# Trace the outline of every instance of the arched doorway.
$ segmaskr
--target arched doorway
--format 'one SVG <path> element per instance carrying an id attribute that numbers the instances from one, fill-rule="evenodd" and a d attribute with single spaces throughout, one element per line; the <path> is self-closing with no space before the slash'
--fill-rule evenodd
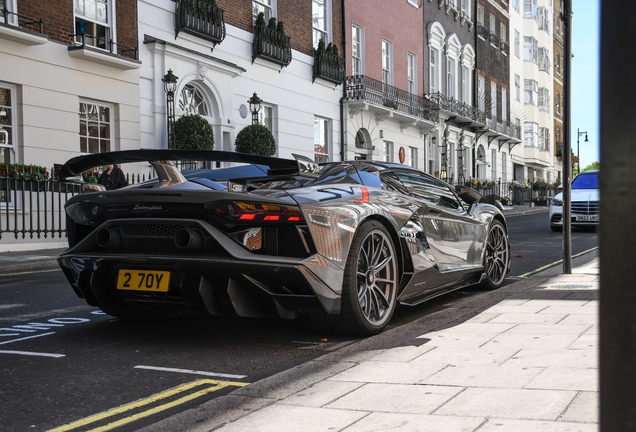
<path id="1" fill-rule="evenodd" d="M 360 128 L 356 134 L 355 141 L 355 160 L 370 160 L 373 152 L 373 146 L 371 137 L 368 131 L 364 128 Z"/>

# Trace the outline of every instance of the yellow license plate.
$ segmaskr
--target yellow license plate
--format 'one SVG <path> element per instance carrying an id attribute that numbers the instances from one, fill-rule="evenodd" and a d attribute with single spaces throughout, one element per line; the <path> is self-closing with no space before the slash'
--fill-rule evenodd
<path id="1" fill-rule="evenodd" d="M 119 271 L 119 275 L 117 283 L 117 290 L 124 290 L 149 291 L 160 292 L 167 292 L 169 287 L 170 272 L 166 271 L 134 270 L 129 270 L 123 269 Z"/>

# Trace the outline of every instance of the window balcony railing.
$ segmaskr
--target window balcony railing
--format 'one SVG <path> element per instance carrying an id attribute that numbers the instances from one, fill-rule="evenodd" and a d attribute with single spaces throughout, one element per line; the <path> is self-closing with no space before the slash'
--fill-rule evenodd
<path id="1" fill-rule="evenodd" d="M 491 32 L 489 36 L 490 42 L 492 46 L 499 47 L 500 45 L 500 38 L 495 35 L 496 34 Z"/>
<path id="2" fill-rule="evenodd" d="M 486 123 L 486 113 L 478 108 L 463 102 L 457 100 L 453 97 L 448 96 L 439 92 L 430 95 L 431 100 L 441 109 L 471 120 L 484 124 Z"/>
<path id="3" fill-rule="evenodd" d="M 320 78 L 336 84 L 341 84 L 345 81 L 346 75 L 345 62 L 343 58 L 336 54 L 321 49 L 319 50 L 314 50 L 314 57 L 313 80 Z"/>
<path id="4" fill-rule="evenodd" d="M 117 55 L 123 57 L 127 57 L 138 61 L 138 50 L 137 48 L 114 42 L 112 39 L 108 39 L 101 37 L 96 37 L 85 32 L 80 34 L 74 34 L 68 35 L 73 41 L 75 46 L 69 47 L 69 52 L 73 49 L 83 49 L 87 47 L 100 49 L 106 51 L 111 54 Z M 89 43 L 86 42 L 88 38 Z"/>
<path id="5" fill-rule="evenodd" d="M 411 116 L 437 123 L 439 122 L 439 107 L 437 103 L 430 98 L 424 98 L 368 77 L 360 75 L 346 77 L 346 95 L 345 99 L 351 101 L 366 101 L 374 104 L 383 106 Z"/>
<path id="6" fill-rule="evenodd" d="M 292 61 L 292 53 L 290 41 L 291 38 L 283 33 L 265 26 L 254 26 L 253 59 L 258 58 L 262 58 L 285 67 Z"/>
<path id="7" fill-rule="evenodd" d="M 187 33 L 209 41 L 213 44 L 212 48 L 223 41 L 226 35 L 226 31 L 224 17 L 224 10 L 217 6 L 211 3 L 201 1 L 183 0 L 177 0 L 175 12 L 175 37 L 181 32 Z"/>
<path id="8" fill-rule="evenodd" d="M 41 34 L 44 34 L 43 29 L 43 19 L 37 19 L 24 15 L 9 11 L 8 4 L 7 6 L 8 0 L 2 0 L 0 3 L 0 14 L 4 19 L 4 23 L 10 23 L 10 17 L 14 17 L 17 21 L 18 26 L 22 28 L 26 28 L 30 30 L 37 29 L 36 31 Z"/>
<path id="9" fill-rule="evenodd" d="M 477 26 L 477 35 L 487 40 L 489 39 L 490 33 L 482 24 L 478 23 Z"/>
<path id="10" fill-rule="evenodd" d="M 490 115 L 487 120 L 487 127 L 491 130 L 516 139 L 521 140 L 521 126 L 519 120 L 511 121 L 510 119 L 502 120 L 494 116 Z"/>
<path id="11" fill-rule="evenodd" d="M 501 52 L 507 54 L 505 55 L 509 55 L 509 44 L 506 42 L 502 40 L 500 43 L 500 46 Z"/>

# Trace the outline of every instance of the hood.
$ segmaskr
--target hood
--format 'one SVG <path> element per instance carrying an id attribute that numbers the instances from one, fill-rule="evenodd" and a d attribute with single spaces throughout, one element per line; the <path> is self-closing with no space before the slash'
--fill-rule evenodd
<path id="1" fill-rule="evenodd" d="M 585 202 L 590 201 L 600 201 L 600 191 L 597 189 L 571 189 L 571 201 L 581 201 Z M 555 199 L 563 201 L 563 193 L 560 193 L 555 196 Z"/>

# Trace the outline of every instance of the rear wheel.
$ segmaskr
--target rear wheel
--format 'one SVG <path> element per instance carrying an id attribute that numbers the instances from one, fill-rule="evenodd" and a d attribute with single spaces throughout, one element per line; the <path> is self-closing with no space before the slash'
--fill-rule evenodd
<path id="1" fill-rule="evenodd" d="M 481 284 L 488 289 L 494 289 L 499 288 L 502 284 L 508 271 L 510 256 L 507 233 L 502 223 L 498 220 L 494 220 L 489 229 L 486 246 L 486 250 L 484 260 L 484 265 L 486 276 L 486 280 Z"/>
<path id="2" fill-rule="evenodd" d="M 394 312 L 397 303 L 398 275 L 397 254 L 391 238 L 385 227 L 377 221 L 368 221 L 361 226 L 355 236 L 347 259 L 344 276 L 342 295 L 341 311 L 340 315 L 332 315 L 321 313 L 314 315 L 313 324 L 321 330 L 364 336 L 377 334 L 386 328 Z"/>

